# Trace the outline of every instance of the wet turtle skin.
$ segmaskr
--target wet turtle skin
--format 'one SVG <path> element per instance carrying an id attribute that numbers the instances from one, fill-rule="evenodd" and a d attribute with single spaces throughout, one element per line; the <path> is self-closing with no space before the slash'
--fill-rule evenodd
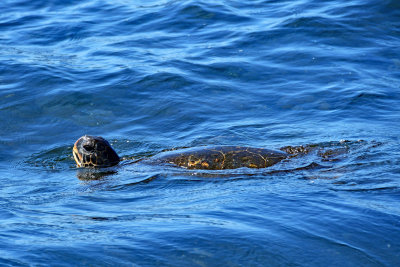
<path id="1" fill-rule="evenodd" d="M 78 139 L 75 143 L 73 147 L 73 155 L 78 167 L 108 167 L 113 166 L 119 163 L 120 159 L 119 157 L 108 142 L 108 141 L 101 137 L 95 136 L 89 136 L 85 135 Z"/>
<path id="2" fill-rule="evenodd" d="M 231 146 L 218 146 L 214 147 L 202 147 L 177 150 L 162 153 L 146 160 L 148 162 L 166 163 L 189 169 L 204 169 L 213 170 L 232 169 L 244 167 L 253 168 L 265 168 L 271 166 L 288 157 L 289 154 L 281 151 L 247 147 Z M 113 166 L 119 163 L 120 159 L 109 143 L 104 138 L 96 136 L 89 136 L 85 135 L 76 141 L 73 148 L 73 155 L 78 167 L 108 167 Z"/>
<path id="3" fill-rule="evenodd" d="M 159 155 L 155 156 L 155 160 L 189 169 L 206 169 L 211 170 L 234 169 L 243 167 L 252 168 L 264 168 L 269 167 L 288 157 L 289 156 L 285 152 L 265 149 L 247 147 L 233 146 L 218 146 L 214 147 L 206 147 L 192 148 L 174 151 L 166 152 Z"/>

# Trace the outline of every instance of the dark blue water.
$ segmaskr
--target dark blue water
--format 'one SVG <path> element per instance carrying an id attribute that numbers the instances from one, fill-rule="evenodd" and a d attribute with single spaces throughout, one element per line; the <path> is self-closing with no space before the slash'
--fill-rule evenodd
<path id="1" fill-rule="evenodd" d="M 400 49 L 400 5 L 397 0 L 275 1 L 100 1 L 29 1 L 3 0 L 0 4 L 0 245 L 0 265 L 13 266 L 319 266 L 400 266 Z M 204 145 L 242 145 L 272 149 L 300 145 L 313 147 L 308 154 L 287 160 L 267 169 L 242 169 L 219 171 L 196 171 L 164 166 L 128 163 L 133 160 L 147 158 L 167 149 Z M 71 150 L 75 140 L 85 134 L 100 135 L 108 139 L 124 159 L 123 166 L 106 171 L 92 172 L 76 169 Z"/>

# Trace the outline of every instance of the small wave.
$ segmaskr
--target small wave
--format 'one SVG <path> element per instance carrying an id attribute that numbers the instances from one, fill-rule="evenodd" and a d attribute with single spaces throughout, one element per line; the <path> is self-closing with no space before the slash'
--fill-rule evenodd
<path id="1" fill-rule="evenodd" d="M 29 168 L 38 168 L 48 170 L 53 170 L 60 171 L 68 169 L 74 168 L 76 165 L 73 159 L 72 152 L 72 147 L 68 146 L 61 146 L 34 154 L 24 161 L 23 162 L 22 169 Z"/>

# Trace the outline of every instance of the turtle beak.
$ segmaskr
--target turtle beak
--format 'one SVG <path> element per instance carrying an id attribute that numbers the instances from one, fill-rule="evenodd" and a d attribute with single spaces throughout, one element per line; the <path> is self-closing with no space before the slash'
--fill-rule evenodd
<path id="1" fill-rule="evenodd" d="M 78 141 L 74 144 L 73 151 L 73 155 L 78 167 L 82 167 L 82 155 L 79 153 L 77 148 L 76 145 Z"/>

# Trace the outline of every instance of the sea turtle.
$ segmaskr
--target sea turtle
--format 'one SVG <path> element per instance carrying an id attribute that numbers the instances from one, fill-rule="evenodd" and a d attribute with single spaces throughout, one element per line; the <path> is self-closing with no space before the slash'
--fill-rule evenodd
<path id="1" fill-rule="evenodd" d="M 174 150 L 161 153 L 149 159 L 152 162 L 170 164 L 189 169 L 204 169 L 213 170 L 232 169 L 244 167 L 253 168 L 265 168 L 273 165 L 284 159 L 291 157 L 293 153 L 288 149 L 283 149 L 287 152 L 266 149 L 236 146 L 215 146 L 213 147 L 203 147 Z M 116 165 L 120 162 L 120 158 L 111 146 L 108 141 L 101 137 L 85 135 L 76 141 L 73 148 L 73 155 L 78 167 L 110 167 Z"/>

